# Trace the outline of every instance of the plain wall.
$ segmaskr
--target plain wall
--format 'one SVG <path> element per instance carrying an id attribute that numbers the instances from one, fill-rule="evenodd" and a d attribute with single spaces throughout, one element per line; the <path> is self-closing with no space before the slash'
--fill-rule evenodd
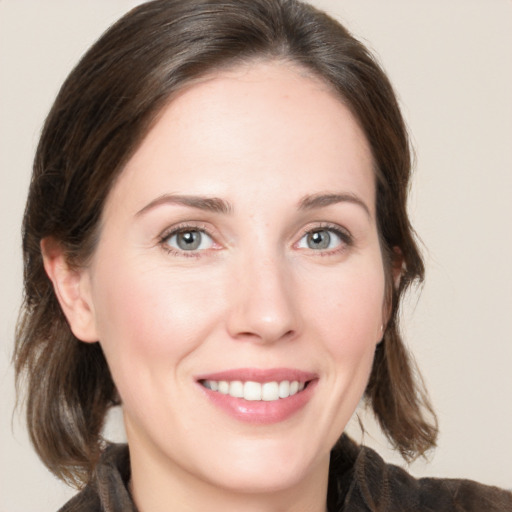
<path id="1" fill-rule="evenodd" d="M 441 432 L 438 448 L 427 463 L 421 460 L 408 468 L 414 474 L 474 479 L 512 489 L 512 151 L 512 1 L 508 0 L 317 0 L 312 3 L 333 13 L 376 52 L 397 90 L 417 151 L 417 166 L 410 206 L 413 222 L 426 248 L 427 279 L 420 298 L 413 296 L 402 317 L 409 344 L 419 363 L 439 417 Z M 55 511 L 72 493 L 43 467 L 31 448 L 20 414 L 13 415 L 15 397 L 11 359 L 17 311 L 21 300 L 22 274 L 20 243 L 20 225 L 31 169 L 31 163 L 42 122 L 63 80 L 84 51 L 114 20 L 138 2 L 127 0 L 91 0 L 85 3 L 62 0 L 0 0 L 0 206 L 1 210 L 0 279 L 0 512 Z M 391 451 L 368 417 L 365 442 L 377 448 L 387 460 L 401 462 Z M 109 427 L 115 437 L 122 436 L 118 417 Z M 349 431 L 359 438 L 359 430 L 352 424 Z"/>

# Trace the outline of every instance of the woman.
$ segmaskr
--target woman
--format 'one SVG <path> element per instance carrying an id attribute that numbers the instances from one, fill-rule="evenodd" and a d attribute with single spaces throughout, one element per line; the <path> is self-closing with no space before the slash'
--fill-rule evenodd
<path id="1" fill-rule="evenodd" d="M 374 452 L 356 446 L 341 433 L 364 395 L 388 437 L 407 460 L 424 453 L 435 444 L 437 430 L 432 409 L 415 376 L 398 330 L 397 311 L 403 292 L 424 272 L 405 209 L 411 160 L 407 135 L 390 83 L 364 47 L 329 17 L 301 3 L 269 0 L 197 1 L 153 1 L 132 11 L 109 30 L 87 54 L 66 81 L 45 124 L 36 157 L 24 224 L 26 302 L 18 330 L 16 370 L 28 376 L 28 422 L 35 449 L 55 475 L 86 488 L 62 510 L 369 510 L 509 510 L 512 505 L 510 494 L 466 481 L 414 480 L 401 470 L 386 466 Z M 107 409 L 121 402 L 129 446 L 103 446 L 100 433 Z"/>

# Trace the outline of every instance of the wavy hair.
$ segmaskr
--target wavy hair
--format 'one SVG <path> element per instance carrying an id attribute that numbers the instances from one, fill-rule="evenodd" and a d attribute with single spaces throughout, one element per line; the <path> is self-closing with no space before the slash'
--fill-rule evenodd
<path id="1" fill-rule="evenodd" d="M 25 386 L 28 429 L 37 453 L 53 474 L 79 487 L 89 480 L 102 449 L 101 431 L 107 410 L 120 401 L 100 345 L 83 343 L 73 336 L 59 305 L 51 283 L 44 270 L 40 244 L 45 237 L 53 237 L 61 244 L 71 265 L 84 265 L 95 249 L 103 207 L 114 182 L 151 127 L 159 113 L 178 90 L 209 73 L 256 59 L 283 60 L 301 66 L 332 86 L 357 119 L 368 140 L 373 155 L 377 187 L 376 206 L 379 232 L 386 271 L 391 316 L 376 354 L 365 396 L 387 437 L 407 460 L 423 453 L 435 444 L 437 429 L 435 416 L 415 367 L 401 339 L 398 323 L 399 303 L 408 286 L 423 279 L 424 267 L 406 210 L 411 168 L 411 156 L 407 131 L 389 80 L 370 52 L 339 23 L 308 4 L 293 0 L 157 0 L 140 5 L 121 18 L 91 47 L 65 81 L 44 124 L 34 161 L 32 178 L 23 222 L 24 298 L 17 327 L 14 359 L 18 390 Z M 397 253 L 403 260 L 400 284 L 395 288 L 391 276 Z"/>

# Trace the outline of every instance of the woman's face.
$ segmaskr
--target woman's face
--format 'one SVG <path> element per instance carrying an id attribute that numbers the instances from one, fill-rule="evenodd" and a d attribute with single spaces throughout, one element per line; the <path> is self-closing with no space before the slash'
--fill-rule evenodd
<path id="1" fill-rule="evenodd" d="M 82 290 L 89 303 L 93 336 L 100 340 L 122 400 L 132 460 L 151 473 L 181 476 L 240 490 L 277 490 L 295 485 L 326 471 L 330 451 L 353 413 L 365 389 L 384 320 L 385 279 L 375 216 L 375 184 L 369 145 L 350 112 L 324 83 L 289 64 L 260 62 L 216 74 L 184 90 L 165 109 L 117 181 L 105 206 L 99 243 L 89 267 L 83 271 Z"/>

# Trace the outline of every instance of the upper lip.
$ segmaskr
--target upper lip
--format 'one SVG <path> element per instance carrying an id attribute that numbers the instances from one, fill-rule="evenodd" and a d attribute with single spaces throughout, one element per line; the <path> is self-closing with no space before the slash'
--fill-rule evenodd
<path id="1" fill-rule="evenodd" d="M 291 368 L 274 368 L 270 369 L 252 368 L 238 368 L 209 373 L 196 376 L 197 381 L 207 380 L 220 381 L 241 381 L 245 382 L 249 381 L 262 383 L 275 381 L 279 382 L 284 381 L 290 381 L 307 382 L 318 378 L 317 374 L 312 372 Z"/>

